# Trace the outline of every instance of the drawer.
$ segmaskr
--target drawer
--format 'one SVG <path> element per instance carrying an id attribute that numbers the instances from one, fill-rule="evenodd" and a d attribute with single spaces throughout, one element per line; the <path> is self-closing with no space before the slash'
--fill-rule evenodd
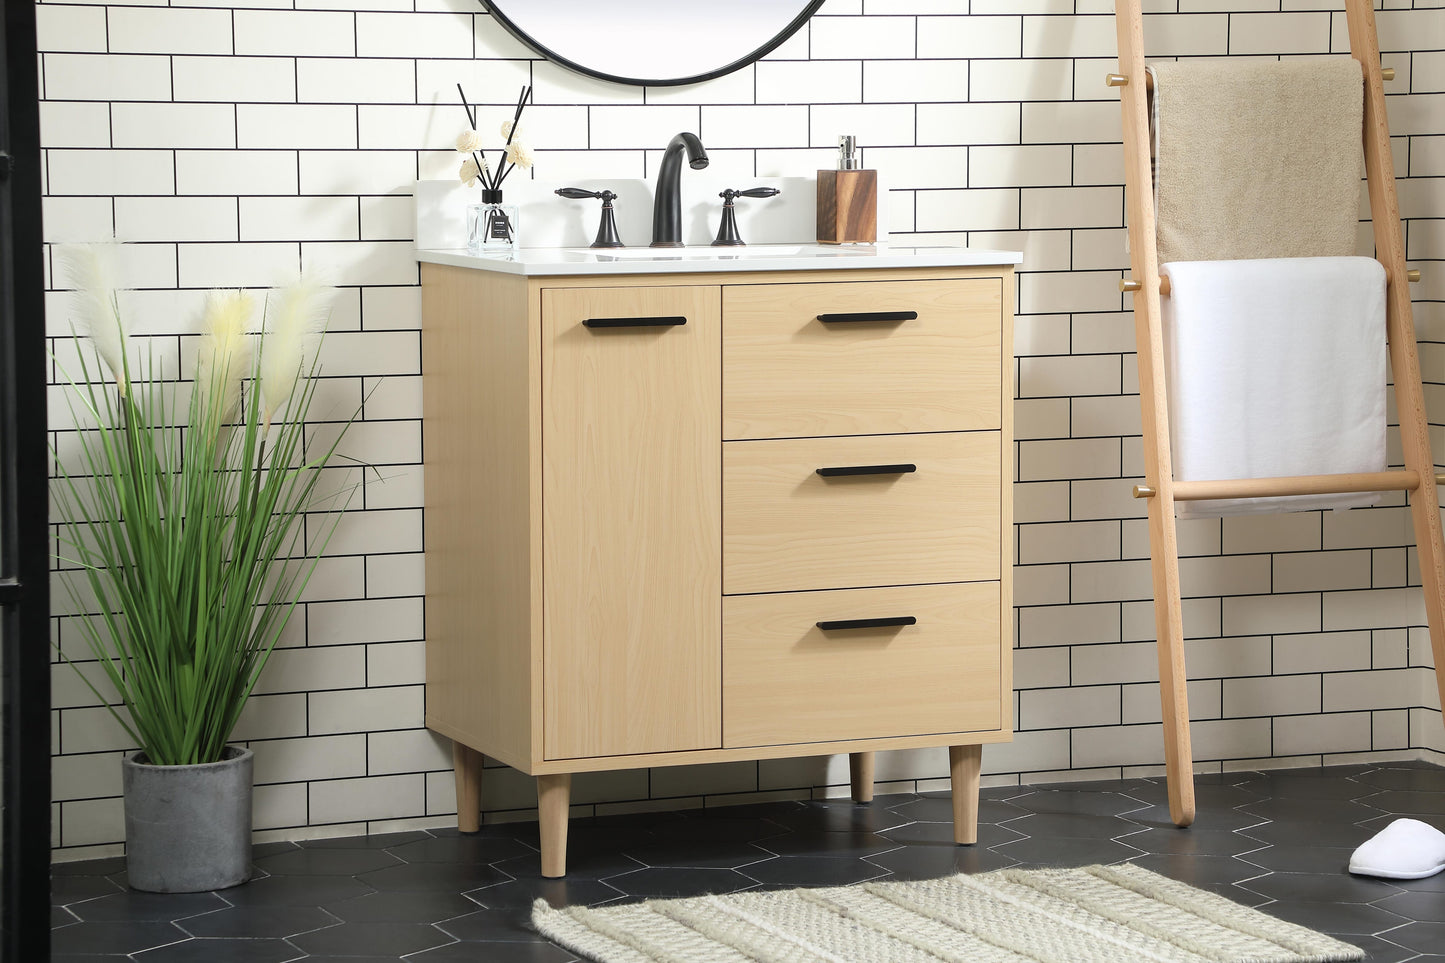
<path id="1" fill-rule="evenodd" d="M 729 285 L 724 288 L 724 439 L 748 439 L 804 436 L 1000 429 L 1002 280 L 986 278 L 958 280 Z M 917 318 L 891 321 L 817 320 L 821 316 L 914 312 Z"/>
<path id="2" fill-rule="evenodd" d="M 994 731 L 1002 725 L 1000 610 L 1000 583 L 989 582 L 724 598 L 723 744 L 730 748 L 962 732 Z M 817 622 L 900 619 L 916 620 L 909 625 L 819 628 Z"/>
<path id="3" fill-rule="evenodd" d="M 1001 517 L 1001 437 L 999 431 L 725 442 L 723 446 L 723 591 L 736 594 L 998 579 L 1000 575 Z M 893 469 L 864 474 L 819 474 L 819 470 L 876 468 Z"/>

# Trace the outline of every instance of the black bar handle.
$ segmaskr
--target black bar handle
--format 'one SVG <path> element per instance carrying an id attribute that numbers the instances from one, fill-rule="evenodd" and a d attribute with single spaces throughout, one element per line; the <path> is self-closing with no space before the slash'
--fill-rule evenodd
<path id="1" fill-rule="evenodd" d="M 829 621 L 821 621 L 816 623 L 817 628 L 825 631 L 855 629 L 909 626 L 917 624 L 916 616 L 901 616 L 899 617 L 869 618 L 861 619 Z"/>
<path id="2" fill-rule="evenodd" d="M 816 469 L 816 475 L 826 477 L 895 474 L 915 473 L 917 469 L 916 464 L 886 464 L 884 465 L 873 465 L 851 466 L 820 468 Z"/>
<path id="3" fill-rule="evenodd" d="M 887 322 L 917 320 L 918 315 L 917 311 L 882 311 L 878 312 L 838 313 L 817 315 L 816 320 L 825 323 L 852 322 Z"/>
<path id="4" fill-rule="evenodd" d="M 582 321 L 582 325 L 591 328 L 650 327 L 679 326 L 687 323 L 686 317 L 677 316 L 656 317 L 589 318 Z"/>

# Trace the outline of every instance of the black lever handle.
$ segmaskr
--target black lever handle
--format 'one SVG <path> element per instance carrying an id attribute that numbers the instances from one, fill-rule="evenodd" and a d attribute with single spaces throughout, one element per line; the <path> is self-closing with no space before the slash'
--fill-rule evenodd
<path id="1" fill-rule="evenodd" d="M 916 320 L 918 316 L 917 311 L 881 311 L 876 312 L 841 313 L 821 314 L 816 316 L 816 320 L 825 323 L 850 322 L 886 322 Z"/>
<path id="2" fill-rule="evenodd" d="M 740 190 L 730 188 L 720 192 L 718 196 L 730 201 L 736 197 L 766 198 L 775 196 L 781 193 L 780 188 L 770 187 L 756 187 L 748 189 Z"/>
<path id="3" fill-rule="evenodd" d="M 598 192 L 577 188 L 561 188 L 555 190 L 555 194 L 572 199 L 595 198 L 610 202 L 618 197 L 614 192 L 607 190 Z"/>
<path id="4" fill-rule="evenodd" d="M 588 318 L 582 321 L 583 325 L 590 328 L 652 327 L 675 326 L 685 325 L 688 320 L 683 316 L 661 316 L 655 317 Z"/>
<path id="5" fill-rule="evenodd" d="M 885 464 L 881 465 L 871 465 L 817 468 L 815 474 L 826 477 L 892 474 L 903 474 L 916 472 L 918 467 L 914 464 Z"/>
<path id="6" fill-rule="evenodd" d="M 848 620 L 822 621 L 816 622 L 816 627 L 825 631 L 854 629 L 908 626 L 915 625 L 917 621 L 916 617 L 910 616 L 871 618 Z"/>

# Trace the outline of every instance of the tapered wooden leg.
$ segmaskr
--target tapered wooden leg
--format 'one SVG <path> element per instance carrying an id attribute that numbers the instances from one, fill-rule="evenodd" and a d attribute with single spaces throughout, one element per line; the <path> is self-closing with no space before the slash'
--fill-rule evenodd
<path id="1" fill-rule="evenodd" d="M 566 851 L 570 797 L 571 773 L 537 776 L 539 811 L 539 823 L 541 850 L 541 872 L 543 877 L 556 878 L 564 876 L 566 871 Z"/>
<path id="2" fill-rule="evenodd" d="M 956 844 L 969 845 L 977 842 L 978 811 L 982 745 L 965 745 L 949 747 L 953 814 Z"/>
<path id="3" fill-rule="evenodd" d="M 483 755 L 459 742 L 453 741 L 453 755 L 459 832 L 474 833 L 480 830 L 480 792 L 483 767 Z"/>
<path id="4" fill-rule="evenodd" d="M 858 803 L 868 803 L 873 800 L 874 788 L 875 757 L 873 752 L 856 752 L 849 755 L 851 792 L 853 800 Z"/>

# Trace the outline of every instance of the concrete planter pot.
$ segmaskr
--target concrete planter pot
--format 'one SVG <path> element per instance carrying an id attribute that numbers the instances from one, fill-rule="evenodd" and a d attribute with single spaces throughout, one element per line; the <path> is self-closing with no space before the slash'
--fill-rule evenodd
<path id="1" fill-rule="evenodd" d="M 251 806 L 253 754 L 249 749 L 227 746 L 222 761 L 198 765 L 160 766 L 148 764 L 140 751 L 123 760 L 127 873 L 130 886 L 138 890 L 163 893 L 199 892 L 236 886 L 250 877 L 252 818 Z"/>

